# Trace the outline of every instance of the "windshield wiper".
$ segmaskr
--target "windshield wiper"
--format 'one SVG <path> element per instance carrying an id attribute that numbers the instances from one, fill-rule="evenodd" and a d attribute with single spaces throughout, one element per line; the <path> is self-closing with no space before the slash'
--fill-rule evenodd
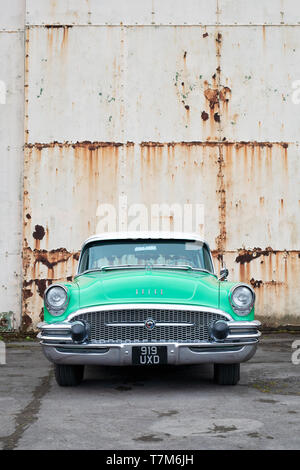
<path id="1" fill-rule="evenodd" d="M 93 269 L 88 269 L 77 274 L 75 277 L 81 276 L 81 275 L 93 272 L 102 271 L 102 268 L 91 268 Z"/>
<path id="2" fill-rule="evenodd" d="M 215 277 L 217 277 L 216 274 L 215 274 L 208 270 L 203 268 L 199 268 L 188 265 L 179 265 L 175 266 L 165 265 L 155 265 L 155 264 L 150 267 L 161 269 L 180 269 L 185 270 L 202 273 L 206 273 Z"/>
<path id="3" fill-rule="evenodd" d="M 128 264 L 123 265 L 105 265 L 99 268 L 95 268 L 86 270 L 78 275 L 86 274 L 92 272 L 97 272 L 113 270 L 118 269 L 150 269 L 148 270 L 155 269 L 170 269 L 194 271 L 200 272 L 204 272 L 210 274 L 214 274 L 206 269 L 202 268 L 198 268 L 188 265 L 179 265 L 157 264 L 147 264 L 143 265 L 139 264 L 138 265 Z"/>
<path id="4" fill-rule="evenodd" d="M 140 265 L 114 265 L 102 266 L 101 270 L 106 271 L 106 270 L 123 269 L 148 269 L 150 270 L 154 268 L 155 269 L 172 269 L 189 270 L 193 269 L 191 266 L 187 265 L 177 265 L 157 264 L 147 264 L 143 265 L 139 264 Z"/>
<path id="5" fill-rule="evenodd" d="M 80 275 L 81 275 L 94 272 L 99 272 L 109 270 L 120 269 L 124 268 L 125 269 L 131 268 L 135 269 L 138 268 L 145 269 L 146 265 L 133 265 L 129 264 L 131 265 L 106 265 L 102 266 L 99 268 L 94 268 L 88 269 L 78 274 L 76 277 Z"/>

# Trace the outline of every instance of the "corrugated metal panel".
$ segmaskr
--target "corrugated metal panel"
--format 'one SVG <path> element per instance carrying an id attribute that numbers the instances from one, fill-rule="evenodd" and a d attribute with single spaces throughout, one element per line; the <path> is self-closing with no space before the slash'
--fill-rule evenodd
<path id="1" fill-rule="evenodd" d="M 139 28 L 127 28 L 126 36 L 127 50 L 127 75 L 125 81 L 127 117 L 126 135 L 129 140 L 138 141 L 152 141 L 165 142 L 218 140 L 219 125 L 217 121 L 217 106 L 211 106 L 211 102 L 216 95 L 215 90 L 218 86 L 218 61 L 216 55 L 219 46 L 216 41 L 218 34 L 216 28 L 189 27 L 155 28 L 149 27 Z"/>
<path id="2" fill-rule="evenodd" d="M 296 0 L 260 0 L 256 1 L 242 0 L 221 0 L 217 1 L 221 24 L 243 24 L 247 25 L 256 24 L 300 24 L 300 3 Z"/>
<path id="3" fill-rule="evenodd" d="M 125 0 L 91 0 L 84 2 L 81 0 L 61 0 L 57 1 L 41 0 L 38 3 L 34 0 L 27 0 L 27 22 L 32 25 L 51 24 L 59 24 L 102 25 L 111 24 L 115 25 L 126 24 L 134 25 L 169 24 L 175 24 L 214 23 L 217 3 L 216 0 L 211 1 L 201 0 L 188 0 L 184 2 L 181 0 Z"/>
<path id="4" fill-rule="evenodd" d="M 28 42 L 28 142 L 62 142 L 67 141 L 74 142 L 87 140 L 108 141 L 119 141 L 123 139 L 122 127 L 125 123 L 121 116 L 123 70 L 121 53 L 123 32 L 121 28 L 62 28 L 30 28 L 27 32 Z"/>
<path id="5" fill-rule="evenodd" d="M 291 324 L 293 325 L 300 324 L 298 315 L 300 290 L 299 284 L 300 268 L 299 251 L 277 251 L 267 247 L 267 249 L 240 250 L 233 252 L 226 252 L 225 258 L 230 271 L 229 280 L 238 280 L 251 284 L 256 292 L 256 316 L 262 321 L 264 325 L 277 326 Z"/>
<path id="6" fill-rule="evenodd" d="M 300 168 L 298 144 L 250 144 L 231 144 L 224 148 L 224 174 L 226 197 L 226 238 L 225 249 L 229 251 L 243 247 L 250 248 L 259 247 L 263 249 L 270 246 L 275 250 L 299 250 L 300 226 L 298 222 L 300 194 L 299 181 Z"/>
<path id="7" fill-rule="evenodd" d="M 30 46 L 28 62 L 29 71 L 28 106 L 28 142 L 68 141 L 73 142 L 88 140 L 125 142 L 130 141 L 156 141 L 165 142 L 181 140 L 216 140 L 218 136 L 218 125 L 214 115 L 218 110 L 210 107 L 209 94 L 211 89 L 217 87 L 217 61 L 215 57 L 216 30 L 210 28 L 208 38 L 205 28 L 144 28 L 83 28 L 34 28 L 29 30 L 29 42 Z M 99 44 L 94 49 L 90 44 Z M 76 60 L 79 56 L 85 60 Z M 168 47 L 160 46 L 168 43 Z"/>
<path id="8" fill-rule="evenodd" d="M 88 140 L 125 142 L 130 141 L 157 141 L 161 142 L 182 141 L 226 140 L 231 141 L 293 142 L 300 131 L 299 121 L 291 118 L 295 110 L 295 105 L 292 101 L 292 83 L 300 74 L 300 28 L 255 27 L 218 29 L 213 27 L 141 28 L 104 27 L 94 28 L 33 28 L 29 30 L 30 51 L 28 60 L 29 72 L 28 136 L 29 142 L 78 141 Z M 247 53 L 252 48 L 256 51 L 255 58 Z M 92 49 L 89 44 L 100 44 Z M 110 48 L 102 47 L 109 42 Z M 82 62 L 78 57 L 85 57 Z"/>
<path id="9" fill-rule="evenodd" d="M 11 30 L 9 31 L 18 30 L 24 30 L 25 12 L 25 6 L 26 0 L 0 0 L 0 13 L 1 11 L 0 20 L 0 30 Z"/>
<path id="10" fill-rule="evenodd" d="M 206 237 L 211 240 L 218 232 L 218 209 L 215 202 L 218 185 L 218 146 L 208 147 L 204 145 L 177 144 L 173 145 L 131 144 L 125 145 L 80 143 L 26 148 L 25 167 L 26 177 L 25 188 L 28 192 L 25 198 L 25 216 L 26 220 L 25 237 L 29 249 L 52 250 L 62 246 L 72 252 L 78 250 L 83 242 L 90 234 L 95 232 L 98 221 L 96 215 L 99 204 L 108 203 L 118 207 L 120 195 L 126 192 L 128 204 L 142 203 L 149 207 L 151 203 L 173 202 L 197 204 L 200 200 L 206 206 Z M 42 239 L 36 235 L 36 225 L 41 226 Z"/>
<path id="11" fill-rule="evenodd" d="M 78 0 L 62 0 L 56 1 L 52 0 L 27 0 L 27 24 L 35 25 L 50 24 L 58 24 L 103 25 L 107 24 L 148 25 L 180 25 L 203 24 L 207 25 L 222 24 L 300 24 L 300 8 L 298 0 L 261 0 L 257 1 L 241 0 L 128 0 L 90 0 L 86 1 Z"/>
<path id="12" fill-rule="evenodd" d="M 237 27 L 221 28 L 222 40 L 220 51 L 220 65 L 221 69 L 220 82 L 231 89 L 230 100 L 222 110 L 221 115 L 222 138 L 238 141 L 278 141 L 291 142 L 298 140 L 300 123 L 298 119 L 293 119 L 296 108 L 292 100 L 293 89 L 292 84 L 300 75 L 300 27 L 288 27 L 262 26 L 260 27 Z"/>
<path id="13" fill-rule="evenodd" d="M 0 246 L 0 315 L 2 319 L 1 323 L 3 327 L 19 326 L 21 318 L 21 298 L 22 214 L 22 185 L 23 163 L 23 140 L 24 134 L 23 121 L 24 111 L 23 107 L 24 85 L 24 36 L 22 32 L 2 32 L 0 34 L 0 80 L 4 82 L 6 90 L 5 103 L 0 104 L 0 157 L 1 161 L 0 172 L 0 223 L 1 227 Z"/>
<path id="14" fill-rule="evenodd" d="M 61 246 L 77 251 L 83 239 L 96 229 L 97 222 L 96 215 L 98 204 L 107 203 L 118 206 L 119 196 L 126 192 L 129 205 L 142 202 L 148 206 L 152 203 L 203 203 L 206 209 L 206 237 L 215 249 L 217 245 L 216 240 L 219 229 L 217 220 L 218 214 L 216 203 L 220 177 L 218 157 L 221 152 L 224 162 L 223 173 L 226 196 L 224 241 L 223 248 L 230 251 L 242 248 L 258 247 L 262 249 L 271 245 L 274 250 L 298 250 L 299 226 L 294 223 L 298 214 L 299 188 L 297 183 L 299 172 L 299 148 L 297 144 L 286 148 L 284 144 L 211 144 L 184 143 L 159 145 L 149 143 L 121 145 L 85 142 L 76 144 L 37 145 L 26 149 L 25 168 L 28 182 L 24 184 L 28 192 L 25 199 L 26 225 L 26 240 L 31 248 L 51 250 Z M 41 225 L 45 231 L 43 241 L 39 242 L 33 235 L 35 225 Z M 122 159 L 126 163 L 122 170 Z"/>

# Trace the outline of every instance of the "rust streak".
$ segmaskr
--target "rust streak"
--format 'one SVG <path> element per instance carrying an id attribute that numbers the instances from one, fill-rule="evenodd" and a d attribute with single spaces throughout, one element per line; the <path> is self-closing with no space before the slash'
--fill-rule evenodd
<path id="1" fill-rule="evenodd" d="M 103 147 L 119 147 L 127 144 L 116 142 L 101 142 L 83 141 L 74 143 L 66 141 L 67 142 L 60 142 L 54 141 L 47 143 L 29 143 L 25 145 L 25 148 L 32 149 L 41 150 L 47 148 L 56 148 L 54 147 L 63 148 L 85 148 L 89 150 L 94 150 Z M 127 145 L 129 146 L 133 144 L 129 142 Z"/>
<path id="2" fill-rule="evenodd" d="M 219 194 L 219 207 L 218 205 L 219 213 L 219 234 L 216 240 L 216 245 L 218 250 L 220 254 L 224 254 L 223 253 L 225 249 L 226 237 L 226 198 L 225 181 L 223 169 L 224 169 L 224 161 L 223 150 L 222 146 L 219 146 L 219 152 L 218 161 L 219 169 L 217 177 L 218 181 L 218 187 L 217 191 Z"/>
<path id="3" fill-rule="evenodd" d="M 252 147 L 258 147 L 262 148 L 267 147 L 271 147 L 275 145 L 281 146 L 283 149 L 287 149 L 290 143 L 279 141 L 275 141 L 271 142 L 267 141 L 231 141 L 227 140 L 222 142 L 218 141 L 207 140 L 205 141 L 186 141 L 164 142 L 142 141 L 137 145 L 144 146 L 173 146 L 178 144 L 183 145 L 181 144 L 191 145 L 189 144 L 204 146 L 217 145 L 236 146 L 237 149 L 245 146 Z M 132 142 L 123 143 L 117 142 L 100 142 L 84 141 L 73 143 L 75 142 L 60 142 L 54 141 L 47 143 L 29 143 L 25 144 L 25 148 L 30 150 L 34 149 L 38 151 L 49 148 L 85 148 L 88 150 L 96 150 L 103 147 L 110 147 L 114 148 L 123 146 L 130 147 L 136 144 Z M 202 111 L 202 120 L 206 120 L 208 115 L 206 111 Z M 213 95 L 208 95 L 214 103 L 214 92 Z M 217 89 L 212 91 L 218 93 Z M 29 154 L 27 158 L 31 158 Z"/>

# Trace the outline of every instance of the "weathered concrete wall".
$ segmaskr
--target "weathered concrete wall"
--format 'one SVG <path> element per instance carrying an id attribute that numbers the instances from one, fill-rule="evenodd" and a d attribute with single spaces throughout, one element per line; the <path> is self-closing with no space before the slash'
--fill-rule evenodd
<path id="1" fill-rule="evenodd" d="M 23 170 L 24 120 L 24 25 L 25 1 L 19 0 L 8 1 L 0 0 L 0 77 L 1 87 L 0 106 L 0 225 L 1 229 L 0 242 L 0 330 L 5 329 L 18 328 L 21 321 L 22 264 L 22 228 Z"/>
<path id="2" fill-rule="evenodd" d="M 205 236 L 213 250 L 217 266 L 222 255 L 230 271 L 230 278 L 251 283 L 257 292 L 257 313 L 267 324 L 300 324 L 299 277 L 300 256 L 299 245 L 299 214 L 300 200 L 298 139 L 300 122 L 297 118 L 298 106 L 292 102 L 293 81 L 300 78 L 300 3 L 296 0 L 250 1 L 240 0 L 163 0 L 131 0 L 73 1 L 27 0 L 25 24 L 25 85 L 24 89 L 25 119 L 23 238 L 23 324 L 30 329 L 42 317 L 42 293 L 51 282 L 74 275 L 81 242 L 97 229 L 97 206 L 102 203 L 118 205 L 119 197 L 127 195 L 129 205 L 135 203 L 202 203 L 205 207 Z M 6 276 L 3 283 L 11 290 L 12 299 L 5 309 L 18 313 L 15 305 L 19 287 L 8 282 Z M 20 242 L 16 235 L 9 240 L 14 247 Z M 13 211 L 17 227 L 20 222 L 17 211 Z M 15 256 L 15 263 L 20 263 L 19 251 Z M 23 186 L 21 182 L 12 195 Z"/>

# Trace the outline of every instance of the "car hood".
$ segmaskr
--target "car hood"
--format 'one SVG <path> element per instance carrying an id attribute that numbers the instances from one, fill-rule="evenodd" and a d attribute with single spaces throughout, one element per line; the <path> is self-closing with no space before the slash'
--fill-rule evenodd
<path id="1" fill-rule="evenodd" d="M 153 270 L 149 271 L 145 270 L 115 270 L 101 272 L 87 273 L 78 277 L 74 281 L 79 289 L 79 300 L 80 308 L 88 307 L 105 304 L 126 303 L 175 303 L 197 305 L 218 308 L 218 281 L 215 276 L 205 273 L 198 273 L 189 271 Z"/>

